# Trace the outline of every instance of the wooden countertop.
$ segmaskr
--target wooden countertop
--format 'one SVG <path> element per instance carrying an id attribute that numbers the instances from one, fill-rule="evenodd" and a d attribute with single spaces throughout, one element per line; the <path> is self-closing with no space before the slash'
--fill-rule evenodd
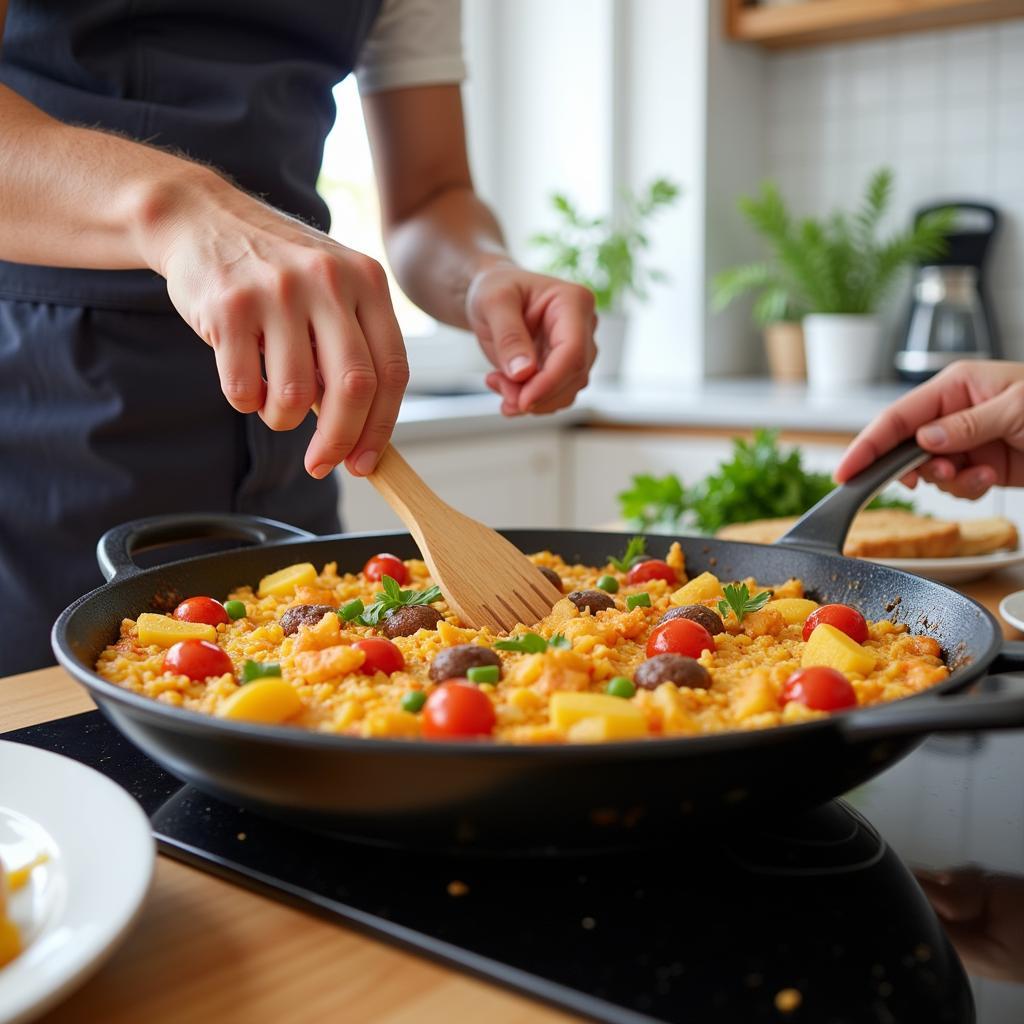
<path id="1" fill-rule="evenodd" d="M 484 1020 L 491 1024 L 564 1024 L 572 1017 L 533 1001 L 395 949 L 346 928 L 283 905 L 160 855 L 153 888 L 141 917 L 125 943 L 89 982 L 40 1020 L 44 1024 L 181 1024 L 185 1022 L 228 1024 L 296 1024 L 338 1019 L 357 1024 L 454 1024 Z M 94 706 L 85 691 L 62 670 L 56 667 L 0 680 L 0 733 L 90 710 Z M 995 613 L 1002 596 L 1024 587 L 1024 568 L 1018 567 L 962 588 Z M 1004 626 L 1006 637 L 1020 639 L 1022 635 Z"/>

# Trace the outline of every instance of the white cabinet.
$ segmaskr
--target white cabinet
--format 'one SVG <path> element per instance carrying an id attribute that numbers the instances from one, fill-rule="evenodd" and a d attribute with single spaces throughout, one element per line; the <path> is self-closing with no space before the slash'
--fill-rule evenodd
<path id="1" fill-rule="evenodd" d="M 563 524 L 563 479 L 562 456 L 564 434 L 554 428 L 465 438 L 402 443 L 401 450 L 407 460 L 445 501 L 463 512 L 491 526 L 552 527 Z M 400 529 L 401 523 L 367 481 L 342 475 L 342 522 L 349 532 Z"/>

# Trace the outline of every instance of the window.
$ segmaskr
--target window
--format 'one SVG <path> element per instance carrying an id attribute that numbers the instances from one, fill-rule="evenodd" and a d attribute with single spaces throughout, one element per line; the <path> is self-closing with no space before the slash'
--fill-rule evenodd
<path id="1" fill-rule="evenodd" d="M 330 209 L 332 224 L 330 234 L 343 244 L 375 258 L 387 269 L 395 310 L 403 335 L 407 338 L 429 335 L 435 330 L 436 322 L 411 302 L 401 291 L 388 265 L 381 234 L 378 195 L 358 90 L 353 76 L 349 76 L 333 90 L 338 113 L 336 123 L 327 138 L 318 186 L 318 190 Z"/>

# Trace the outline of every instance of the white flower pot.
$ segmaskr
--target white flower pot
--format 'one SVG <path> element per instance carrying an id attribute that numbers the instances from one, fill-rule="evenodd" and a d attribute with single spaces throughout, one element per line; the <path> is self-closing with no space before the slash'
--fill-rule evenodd
<path id="1" fill-rule="evenodd" d="M 809 391 L 818 393 L 837 394 L 850 388 L 868 384 L 877 378 L 882 360 L 883 336 L 881 324 L 877 317 L 866 315 L 836 314 L 810 314 L 803 319 Z"/>
<path id="2" fill-rule="evenodd" d="M 590 373 L 590 380 L 606 382 L 620 378 L 623 365 L 628 321 L 625 315 L 617 312 L 604 312 L 599 314 L 599 319 L 595 339 L 598 351 L 595 363 Z"/>

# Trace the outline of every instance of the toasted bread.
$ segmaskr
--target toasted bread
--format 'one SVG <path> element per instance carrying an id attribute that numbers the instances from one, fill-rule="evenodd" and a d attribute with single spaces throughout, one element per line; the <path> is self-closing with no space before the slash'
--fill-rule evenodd
<path id="1" fill-rule="evenodd" d="M 905 558 L 950 557 L 956 554 L 960 536 L 959 526 L 953 522 L 913 515 L 907 512 L 892 510 L 873 510 L 860 513 L 855 519 L 844 546 L 844 554 L 851 557 L 882 558 Z M 772 543 L 788 531 L 797 520 L 793 517 L 761 520 L 729 526 L 719 531 L 718 536 L 726 539 L 759 543 Z"/>
<path id="2" fill-rule="evenodd" d="M 992 553 L 1003 550 L 1016 550 L 1019 544 L 1018 532 L 1013 522 L 1001 517 L 959 521 L 960 539 L 956 554 L 960 556 L 972 556 Z"/>
<path id="3" fill-rule="evenodd" d="M 956 556 L 960 537 L 959 527 L 955 522 L 918 516 L 908 512 L 895 510 L 873 510 L 860 513 L 855 520 L 844 548 L 844 554 L 852 557 L 875 558 L 938 558 Z"/>

